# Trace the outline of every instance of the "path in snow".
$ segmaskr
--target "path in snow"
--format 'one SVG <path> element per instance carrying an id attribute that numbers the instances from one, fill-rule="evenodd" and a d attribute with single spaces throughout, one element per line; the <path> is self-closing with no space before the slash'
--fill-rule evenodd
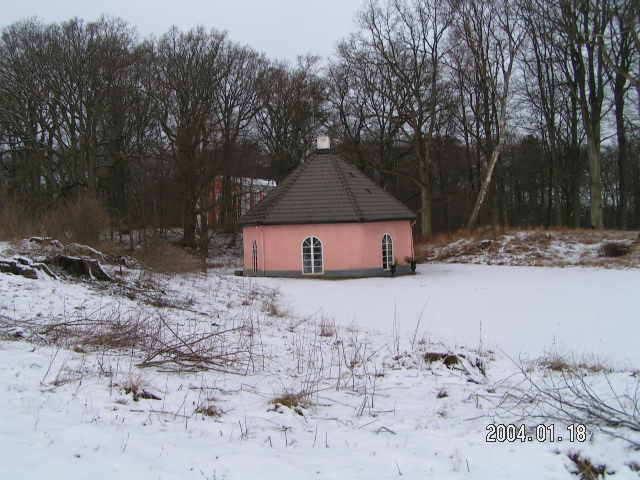
<path id="1" fill-rule="evenodd" d="M 344 325 L 353 323 L 364 329 L 388 332 L 391 341 L 395 314 L 402 338 L 410 338 L 424 308 L 420 329 L 434 340 L 441 340 L 449 344 L 462 344 L 472 348 L 479 345 L 482 330 L 483 347 L 502 350 L 513 357 L 538 355 L 555 350 L 612 362 L 617 366 L 640 367 L 640 347 L 638 340 L 640 329 L 640 271 L 579 268 L 506 267 L 498 266 L 446 264 L 427 264 L 418 266 L 418 275 L 393 278 L 379 278 L 337 281 L 288 279 L 257 279 L 259 283 L 280 288 L 283 306 L 300 315 L 323 314 Z"/>

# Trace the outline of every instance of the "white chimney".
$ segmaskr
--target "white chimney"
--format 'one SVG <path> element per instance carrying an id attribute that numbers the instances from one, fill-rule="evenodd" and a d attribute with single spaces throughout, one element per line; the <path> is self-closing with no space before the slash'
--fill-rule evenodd
<path id="1" fill-rule="evenodd" d="M 330 144 L 330 140 L 329 136 L 325 135 L 320 135 L 322 136 L 317 137 L 317 150 L 329 150 L 331 146 Z"/>

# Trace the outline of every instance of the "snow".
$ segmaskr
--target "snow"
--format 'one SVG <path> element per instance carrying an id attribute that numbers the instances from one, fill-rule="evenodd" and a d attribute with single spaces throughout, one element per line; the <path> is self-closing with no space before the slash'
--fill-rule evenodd
<path id="1" fill-rule="evenodd" d="M 162 368 L 139 368 L 137 353 L 106 350 L 70 350 L 23 339 L 0 338 L 0 478 L 70 480 L 92 478 L 181 479 L 425 479 L 568 479 L 571 466 L 566 454 L 574 450 L 617 471 L 616 478 L 634 478 L 626 464 L 637 455 L 623 443 L 593 431 L 588 443 L 485 443 L 487 423 L 523 422 L 514 414 L 497 409 L 507 393 L 517 393 L 523 381 L 510 357 L 534 356 L 552 349 L 594 355 L 629 369 L 638 366 L 634 293 L 640 291 L 640 274 L 636 271 L 502 267 L 438 264 L 419 266 L 419 275 L 399 278 L 332 281 L 240 278 L 221 270 L 207 274 L 153 275 L 131 269 L 124 276 L 142 286 L 151 282 L 160 288 L 165 299 L 182 308 L 128 297 L 116 288 L 85 282 L 26 278 L 0 274 L 0 324 L 4 321 L 48 322 L 118 311 L 161 316 L 176 327 L 208 330 L 251 321 L 258 352 L 255 366 L 244 375 L 211 371 L 173 373 Z M 424 362 L 424 352 L 464 353 L 466 362 L 482 360 L 487 375 Z M 285 392 L 298 392 L 312 384 L 312 405 L 299 414 L 285 407 L 274 407 L 270 400 Z M 135 401 L 122 387 L 134 380 L 162 399 Z M 607 379 L 618 388 L 631 390 L 636 381 L 627 370 L 618 370 Z M 336 322 L 336 337 L 319 337 L 319 322 Z M 198 406 L 214 405 L 224 413 L 218 418 L 194 413 Z M 275 300 L 283 316 L 267 307 Z M 595 374 L 592 380 L 603 383 L 604 376 Z M 9 246 L 0 244 L 0 255 Z"/>
<path id="2" fill-rule="evenodd" d="M 283 297 L 282 303 L 295 314 L 306 316 L 326 316 L 345 326 L 354 324 L 363 329 L 391 333 L 395 323 L 403 335 L 411 335 L 418 325 L 429 336 L 451 345 L 479 346 L 505 352 L 515 360 L 522 355 L 535 356 L 554 350 L 579 356 L 589 355 L 630 368 L 640 368 L 640 351 L 637 347 L 637 336 L 628 333 L 639 332 L 637 301 L 640 290 L 640 271 L 585 268 L 518 267 L 451 264 L 419 264 L 416 276 L 337 281 L 278 279 L 259 279 L 260 284 L 279 289 Z"/>

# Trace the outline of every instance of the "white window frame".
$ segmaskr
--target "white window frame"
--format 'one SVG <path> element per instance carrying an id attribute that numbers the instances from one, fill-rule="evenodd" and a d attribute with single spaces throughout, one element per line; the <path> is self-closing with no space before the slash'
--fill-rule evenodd
<path id="1" fill-rule="evenodd" d="M 318 237 L 314 235 L 309 236 L 304 238 L 301 244 L 301 269 L 303 275 L 320 275 L 324 274 L 324 246 L 322 241 Z M 311 244 L 311 272 L 305 272 L 304 255 L 304 245 L 307 240 L 310 240 Z M 314 239 L 317 240 L 320 245 L 321 263 L 321 271 L 315 271 L 315 259 L 313 243 L 314 243 Z"/>
<path id="2" fill-rule="evenodd" d="M 388 233 L 384 233 L 382 239 L 382 251 L 381 249 L 382 257 L 382 268 L 387 271 L 391 269 L 394 261 L 394 250 L 393 239 L 392 235 Z M 387 264 L 385 267 L 385 246 L 387 253 Z M 384 241 L 388 238 L 388 242 Z"/>

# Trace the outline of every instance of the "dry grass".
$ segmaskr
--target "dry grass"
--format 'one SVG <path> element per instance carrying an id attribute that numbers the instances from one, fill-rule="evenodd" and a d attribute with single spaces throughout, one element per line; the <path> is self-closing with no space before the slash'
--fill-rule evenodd
<path id="1" fill-rule="evenodd" d="M 336 336 L 336 326 L 335 321 L 323 318 L 320 323 L 319 329 L 319 335 L 322 337 L 332 337 Z"/>
<path id="2" fill-rule="evenodd" d="M 286 392 L 272 399 L 270 403 L 274 405 L 281 405 L 291 409 L 300 408 L 308 408 L 311 404 L 308 394 L 303 392 L 299 393 Z"/>
<path id="3" fill-rule="evenodd" d="M 424 360 L 429 364 L 436 362 L 442 362 L 448 369 L 460 363 L 460 360 L 458 356 L 454 354 L 433 352 L 426 352 L 424 355 Z"/>
<path id="4" fill-rule="evenodd" d="M 17 240 L 34 234 L 39 231 L 39 227 L 32 214 L 27 207 L 0 195 L 0 240 Z"/>
<path id="5" fill-rule="evenodd" d="M 150 239 L 139 248 L 128 253 L 148 269 L 160 273 L 166 273 L 170 274 L 195 272 L 203 270 L 203 264 L 202 259 L 190 253 L 183 248 L 161 239 Z"/>
<path id="6" fill-rule="evenodd" d="M 204 416 L 218 418 L 223 414 L 223 411 L 211 403 L 207 405 L 200 405 L 195 409 L 194 413 L 199 414 Z"/>
<path id="7" fill-rule="evenodd" d="M 572 461 L 576 468 L 571 472 L 580 478 L 580 480 L 594 480 L 603 479 L 614 472 L 608 472 L 606 465 L 603 464 L 595 465 L 587 458 L 581 456 L 579 452 L 568 453 L 568 458 Z"/>
<path id="8" fill-rule="evenodd" d="M 570 359 L 558 354 L 552 354 L 540 359 L 539 364 L 544 368 L 554 372 L 571 373 L 579 372 L 598 373 L 609 373 L 613 372 L 613 369 L 597 359 L 583 359 L 578 361 Z"/>
<path id="9" fill-rule="evenodd" d="M 562 266 L 573 265 L 596 266 L 608 268 L 640 268 L 640 241 L 637 232 L 627 231 L 557 228 L 500 229 L 483 228 L 473 231 L 462 230 L 446 234 L 442 234 L 416 242 L 416 255 L 419 261 L 437 261 L 507 265 L 536 266 Z"/>
<path id="10" fill-rule="evenodd" d="M 107 211 L 101 202 L 94 195 L 86 194 L 60 204 L 43 215 L 42 220 L 42 233 L 55 238 L 84 243 L 97 243 L 100 239 L 101 235 L 108 227 L 111 222 Z"/>
<path id="11" fill-rule="evenodd" d="M 0 198 L 0 239 L 13 240 L 36 235 L 48 236 L 67 241 L 97 244 L 110 223 L 110 219 L 107 211 L 101 201 L 91 194 L 84 194 L 55 203 L 44 208 L 38 208 L 29 202 L 23 201 L 5 196 Z"/>
<path id="12" fill-rule="evenodd" d="M 143 378 L 139 375 L 131 375 L 127 381 L 122 387 L 125 394 L 131 394 L 135 402 L 139 401 L 140 399 L 161 400 L 161 398 L 145 389 L 145 382 Z"/>

